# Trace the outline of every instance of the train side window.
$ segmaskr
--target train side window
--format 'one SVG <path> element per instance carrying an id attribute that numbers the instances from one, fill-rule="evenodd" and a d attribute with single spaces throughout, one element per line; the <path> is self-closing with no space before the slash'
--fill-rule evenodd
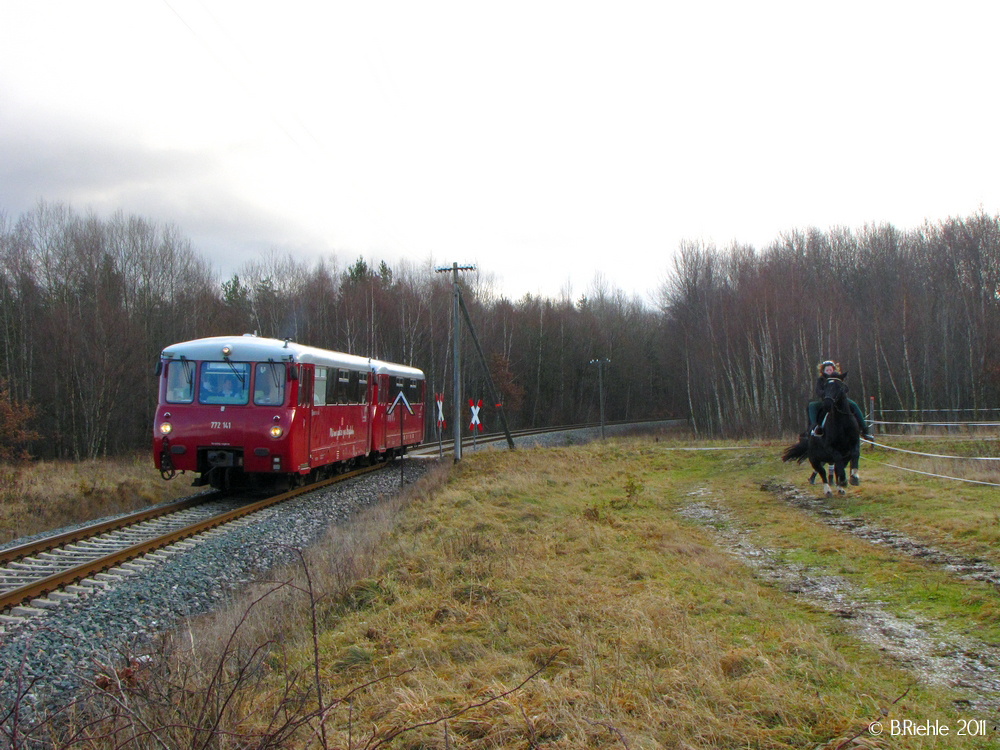
<path id="1" fill-rule="evenodd" d="M 368 404 L 368 373 L 364 372 L 358 372 L 358 388 L 359 404 Z"/>
<path id="2" fill-rule="evenodd" d="M 330 380 L 326 387 L 326 402 L 329 404 L 336 404 L 340 396 L 340 379 L 337 375 L 337 367 L 330 367 Z"/>
<path id="3" fill-rule="evenodd" d="M 167 362 L 166 381 L 166 402 L 171 403 L 192 403 L 194 396 L 194 364 L 187 360 Z"/>
<path id="4" fill-rule="evenodd" d="M 359 375 L 358 371 L 351 370 L 349 374 L 349 402 L 352 404 L 358 404 L 362 402 L 359 396 Z"/>
<path id="5" fill-rule="evenodd" d="M 337 391 L 338 395 L 337 404 L 348 404 L 350 401 L 350 375 L 348 370 L 342 369 L 338 369 L 338 382 Z"/>
<path id="6" fill-rule="evenodd" d="M 257 364 L 255 368 L 254 383 L 254 404 L 259 405 L 279 405 L 283 403 L 286 374 L 286 369 L 282 364 L 272 362 Z"/>
<path id="7" fill-rule="evenodd" d="M 199 403 L 206 404 L 239 405 L 248 403 L 250 383 L 250 363 L 223 362 L 203 362 L 201 368 L 201 374 L 198 391 Z"/>
<path id="8" fill-rule="evenodd" d="M 313 401 L 314 405 L 327 405 L 328 369 L 324 367 L 316 367 L 314 378 L 314 394 Z"/>
<path id="9" fill-rule="evenodd" d="M 410 404 L 422 403 L 423 399 L 423 381 L 418 379 L 408 379 L 407 384 L 408 385 L 406 397 Z"/>

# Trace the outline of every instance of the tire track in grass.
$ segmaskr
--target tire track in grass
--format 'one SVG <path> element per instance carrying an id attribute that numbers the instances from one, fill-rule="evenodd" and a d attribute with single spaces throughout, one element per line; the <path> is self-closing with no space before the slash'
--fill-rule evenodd
<path id="1" fill-rule="evenodd" d="M 762 485 L 761 489 L 775 495 L 787 504 L 808 511 L 826 524 L 878 545 L 884 545 L 908 556 L 939 567 L 943 570 L 968 580 L 980 581 L 1000 586 L 1000 569 L 980 559 L 966 557 L 941 550 L 913 539 L 897 531 L 872 524 L 860 518 L 838 516 L 826 504 L 824 499 L 803 491 L 787 481 L 769 480 Z"/>
<path id="2" fill-rule="evenodd" d="M 782 561 L 778 552 L 755 544 L 749 531 L 740 525 L 737 518 L 716 499 L 707 487 L 688 494 L 689 501 L 677 512 L 684 518 L 705 527 L 723 550 L 752 569 L 759 578 L 801 600 L 843 619 L 850 631 L 860 640 L 886 653 L 917 678 L 930 684 L 959 690 L 964 697 L 956 700 L 957 706 L 995 717 L 1000 696 L 1000 649 L 979 640 L 951 633 L 940 623 L 922 616 L 901 617 L 886 610 L 874 595 L 839 576 L 811 573 L 806 566 Z"/>

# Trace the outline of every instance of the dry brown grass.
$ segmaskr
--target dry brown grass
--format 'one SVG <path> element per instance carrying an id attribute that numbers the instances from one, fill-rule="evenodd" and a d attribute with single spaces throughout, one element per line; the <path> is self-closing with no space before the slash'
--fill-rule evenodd
<path id="1" fill-rule="evenodd" d="M 913 678 L 849 636 L 839 621 L 759 582 L 698 529 L 673 513 L 719 464 L 632 439 L 567 449 L 473 454 L 454 470 L 434 472 L 400 503 L 384 505 L 350 529 L 338 529 L 296 569 L 277 576 L 284 586 L 253 590 L 242 604 L 177 634 L 164 674 L 188 676 L 183 695 L 198 696 L 184 719 L 162 712 L 178 700 L 129 700 L 146 726 L 190 727 L 193 707 L 226 704 L 212 747 L 435 748 L 837 748 L 856 735 L 868 748 L 889 746 L 863 732 L 869 721 L 888 715 L 955 720 L 951 693 L 915 686 Z M 275 717 L 293 716 L 297 722 L 285 736 L 275 730 Z M 921 737 L 892 743 L 893 747 L 932 747 Z M 734 456 L 732 462 L 754 466 L 760 456 Z M 217 686 L 241 683 L 230 699 Z M 981 747 L 956 738 L 949 747 Z"/>
<path id="2" fill-rule="evenodd" d="M 181 475 L 168 483 L 161 479 L 148 454 L 139 454 L 129 457 L 82 462 L 60 461 L 40 461 L 16 466 L 8 465 L 0 466 L 0 543 L 41 532 L 114 514 L 136 510 L 167 500 L 194 494 L 189 480 Z"/>
<path id="3" fill-rule="evenodd" d="M 330 748 L 324 738 L 325 726 L 316 718 L 332 708 L 339 710 L 341 699 L 319 677 L 318 643 L 321 632 L 342 612 L 366 609 L 387 594 L 371 576 L 383 560 L 381 545 L 402 505 L 425 498 L 445 477 L 443 470 L 428 474 L 420 484 L 370 510 L 351 525 L 332 529 L 325 543 L 303 553 L 297 565 L 247 589 L 230 608 L 193 620 L 161 640 L 153 654 L 121 654 L 117 662 L 103 665 L 97 678 L 88 682 L 91 689 L 78 703 L 31 731 L 31 738 L 47 737 L 51 747 L 122 748 L 229 747 L 282 748 L 315 744 Z M 369 661 L 365 651 L 358 649 L 341 657 L 340 664 L 356 666 Z M 297 649 L 305 649 L 305 659 L 299 659 Z"/>
<path id="4" fill-rule="evenodd" d="M 811 747 L 852 735 L 872 714 L 874 703 L 890 704 L 909 684 L 907 677 L 845 641 L 834 626 L 748 577 L 746 570 L 668 512 L 671 476 L 646 470 L 639 443 L 512 454 L 481 454 L 468 458 L 445 485 L 407 506 L 373 557 L 380 561 L 326 611 L 317 644 L 302 638 L 285 654 L 300 672 L 317 653 L 321 679 L 328 696 L 351 696 L 329 714 L 324 726 L 331 747 L 370 747 L 388 734 L 406 728 L 392 746 L 405 748 L 488 747 Z M 284 695 L 276 681 L 270 694 L 258 696 L 268 716 Z M 519 691 L 507 692 L 540 669 Z M 933 701 L 926 692 L 919 691 L 917 700 Z"/>

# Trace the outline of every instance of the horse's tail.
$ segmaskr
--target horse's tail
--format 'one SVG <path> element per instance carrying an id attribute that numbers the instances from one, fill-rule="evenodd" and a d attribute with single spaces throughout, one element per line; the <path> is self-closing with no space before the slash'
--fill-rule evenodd
<path id="1" fill-rule="evenodd" d="M 792 460 L 796 460 L 801 464 L 808 456 L 808 447 L 809 443 L 807 438 L 801 438 L 798 443 L 787 448 L 782 455 L 782 460 L 785 462 Z"/>

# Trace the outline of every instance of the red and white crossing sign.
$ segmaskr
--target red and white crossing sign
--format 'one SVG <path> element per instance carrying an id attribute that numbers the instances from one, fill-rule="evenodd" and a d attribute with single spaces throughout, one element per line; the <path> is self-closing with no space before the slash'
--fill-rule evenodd
<path id="1" fill-rule="evenodd" d="M 443 409 L 443 393 L 437 393 L 435 397 L 437 408 L 437 424 L 439 429 L 443 429 L 446 427 Z"/>
<path id="2" fill-rule="evenodd" d="M 482 399 L 479 399 L 477 403 L 470 399 L 469 404 L 471 411 L 470 431 L 475 432 L 477 427 L 480 433 L 483 429 L 479 416 L 480 409 L 482 408 Z"/>

